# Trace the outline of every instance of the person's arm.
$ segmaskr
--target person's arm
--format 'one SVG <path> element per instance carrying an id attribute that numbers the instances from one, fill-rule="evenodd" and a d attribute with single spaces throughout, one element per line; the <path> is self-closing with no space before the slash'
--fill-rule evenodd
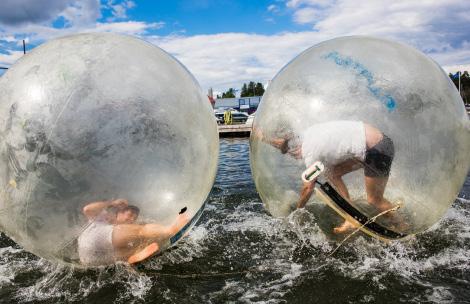
<path id="1" fill-rule="evenodd" d="M 262 133 L 261 129 L 253 127 L 253 131 L 254 135 L 257 139 L 270 145 L 280 150 L 283 154 L 287 152 L 288 146 L 288 142 L 286 139 L 282 138 L 271 138 L 273 139 L 268 138 Z"/>
<path id="2" fill-rule="evenodd" d="M 304 208 L 306 204 L 309 200 L 312 194 L 315 187 L 315 178 L 314 180 L 306 182 L 303 182 L 303 185 L 300 194 L 300 198 L 297 204 L 297 208 Z"/>
<path id="3" fill-rule="evenodd" d="M 155 223 L 152 223 L 141 225 L 139 230 L 138 235 L 142 238 L 154 241 L 161 240 L 166 240 L 170 238 L 180 231 L 190 220 L 190 217 L 185 213 L 178 215 L 173 223 L 169 225 L 163 225 Z"/>
<path id="4" fill-rule="evenodd" d="M 92 219 L 99 215 L 103 210 L 109 207 L 115 207 L 119 209 L 121 209 L 128 206 L 128 204 L 127 200 L 123 199 L 115 199 L 117 200 L 107 201 L 100 201 L 89 203 L 82 209 L 83 214 L 89 219 Z"/>

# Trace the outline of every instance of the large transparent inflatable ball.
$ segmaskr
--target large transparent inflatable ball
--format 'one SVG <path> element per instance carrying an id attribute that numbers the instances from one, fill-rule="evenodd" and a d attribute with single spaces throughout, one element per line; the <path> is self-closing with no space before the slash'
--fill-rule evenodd
<path id="1" fill-rule="evenodd" d="M 274 216 L 285 216 L 294 211 L 301 198 L 303 188 L 302 174 L 313 162 L 320 161 L 326 167 L 316 181 L 330 184 L 360 215 L 352 215 L 356 219 L 361 215 L 375 225 L 396 233 L 395 238 L 400 238 L 426 230 L 441 218 L 456 198 L 469 169 L 470 142 L 468 117 L 461 98 L 453 83 L 439 65 L 416 49 L 403 44 L 377 38 L 353 36 L 329 40 L 307 49 L 283 68 L 272 81 L 263 97 L 255 117 L 251 137 L 251 167 L 257 189 L 266 208 Z M 325 226 L 332 236 L 343 233 L 351 227 L 343 226 L 343 218 L 327 206 L 316 190 L 305 206 L 313 212 L 321 228 Z M 381 197 L 390 203 L 380 204 Z"/>
<path id="2" fill-rule="evenodd" d="M 4 232 L 28 251 L 50 260 L 86 266 L 91 265 L 111 264 L 139 253 L 143 245 L 157 245 L 150 248 L 155 252 L 160 252 L 178 240 L 198 217 L 215 178 L 218 154 L 218 137 L 215 120 L 209 103 L 195 79 L 182 64 L 158 47 L 135 38 L 112 34 L 79 34 L 58 39 L 45 43 L 23 57 L 0 78 L 0 121 L 1 149 L 0 172 L 1 195 L 0 206 L 0 226 Z M 127 229 L 141 227 L 148 223 L 147 231 Z M 142 238 L 132 241 L 140 231 Z"/>

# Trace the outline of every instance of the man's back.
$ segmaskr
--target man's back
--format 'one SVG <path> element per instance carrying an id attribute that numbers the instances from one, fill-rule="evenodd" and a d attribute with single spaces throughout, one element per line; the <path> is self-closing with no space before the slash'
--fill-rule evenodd
<path id="1" fill-rule="evenodd" d="M 311 165 L 316 161 L 321 161 L 328 165 L 333 165 L 352 157 L 358 158 L 363 161 L 366 147 L 365 128 L 363 123 L 359 121 L 350 121 L 340 120 L 316 124 L 306 129 L 302 135 L 302 153 L 307 167 Z"/>

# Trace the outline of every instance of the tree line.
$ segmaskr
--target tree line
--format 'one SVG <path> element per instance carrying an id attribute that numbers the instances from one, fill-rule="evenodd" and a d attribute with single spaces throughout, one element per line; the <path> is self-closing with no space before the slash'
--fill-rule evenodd
<path id="1" fill-rule="evenodd" d="M 240 91 L 240 97 L 246 97 L 261 96 L 263 95 L 265 91 L 264 87 L 262 83 L 250 81 L 248 84 L 244 83 Z M 225 92 L 223 92 L 221 96 L 217 94 L 217 98 L 235 98 L 236 96 L 235 95 L 236 91 L 234 88 L 230 88 Z"/>
<path id="2" fill-rule="evenodd" d="M 462 73 L 460 71 L 455 74 L 453 74 L 449 73 L 449 76 L 452 81 L 455 85 L 458 90 L 459 86 L 459 80 L 458 73 L 461 73 L 460 79 L 460 83 L 461 95 L 463 100 L 466 105 L 470 105 L 470 76 L 467 70 Z"/>
<path id="3" fill-rule="evenodd" d="M 463 72 L 459 72 L 455 74 L 449 73 L 449 77 L 458 89 L 459 85 L 458 73 L 461 73 L 460 80 L 461 95 L 463 100 L 466 105 L 470 105 L 470 75 L 467 70 Z M 244 97 L 261 96 L 264 94 L 265 90 L 261 83 L 256 83 L 251 80 L 248 84 L 244 83 L 241 89 L 240 97 Z M 227 91 L 222 93 L 222 96 L 218 95 L 217 94 L 217 98 L 236 98 L 236 90 L 233 88 L 229 88 Z"/>

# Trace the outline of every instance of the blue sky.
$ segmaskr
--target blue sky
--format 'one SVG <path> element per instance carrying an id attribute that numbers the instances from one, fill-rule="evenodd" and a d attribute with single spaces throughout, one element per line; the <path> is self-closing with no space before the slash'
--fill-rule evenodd
<path id="1" fill-rule="evenodd" d="M 421 50 L 434 59 L 447 71 L 470 70 L 470 1 L 458 0 L 397 0 L 393 1 L 383 0 L 360 1 L 356 0 L 261 0 L 257 1 L 197 0 L 167 1 L 117 0 L 0 0 L 0 66 L 9 66 L 21 57 L 21 39 L 26 39 L 29 49 L 56 37 L 75 33 L 103 31 L 121 33 L 137 36 L 157 45 L 172 54 L 188 67 L 199 81 L 204 90 L 212 87 L 217 91 L 222 91 L 230 87 L 238 88 L 245 82 L 252 80 L 266 83 L 287 63 L 306 48 L 323 41 L 344 35 L 370 35 L 408 43 Z"/>
<path id="2" fill-rule="evenodd" d="M 191 35 L 214 34 L 225 32 L 240 32 L 264 34 L 274 34 L 282 31 L 303 30 L 308 29 L 308 26 L 294 24 L 288 14 L 274 14 L 267 9 L 274 1 L 245 1 L 207 0 L 191 1 L 188 0 L 184 1 L 149 1 L 137 2 L 140 4 L 134 9 L 129 11 L 129 18 L 149 22 L 157 20 L 165 23 L 165 26 L 155 33 L 162 35 L 179 34 Z"/>

